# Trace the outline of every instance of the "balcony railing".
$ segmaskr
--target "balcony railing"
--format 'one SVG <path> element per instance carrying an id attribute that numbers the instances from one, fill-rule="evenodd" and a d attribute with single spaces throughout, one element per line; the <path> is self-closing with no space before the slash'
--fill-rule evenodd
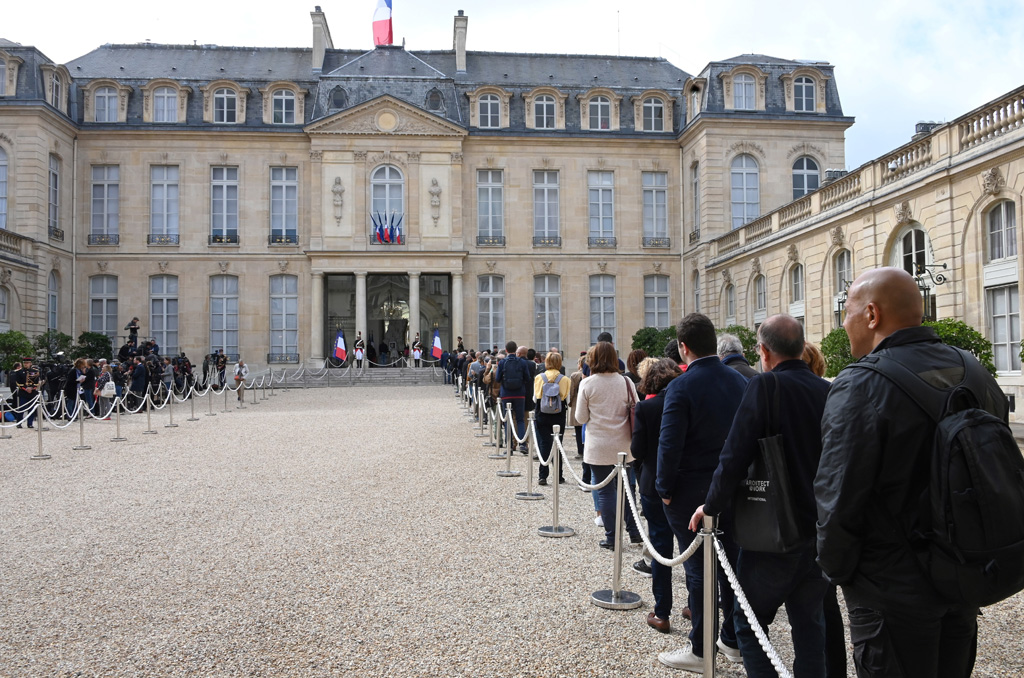
<path id="1" fill-rule="evenodd" d="M 180 234 L 149 234 L 147 237 L 147 244 L 155 246 L 176 246 L 180 244 Z"/>
<path id="2" fill-rule="evenodd" d="M 209 237 L 209 244 L 213 245 L 228 244 L 239 244 L 239 238 L 237 233 L 224 233 L 222 234 L 214 234 Z"/>
<path id="3" fill-rule="evenodd" d="M 694 244 L 700 241 L 700 230 L 698 229 L 690 231 L 688 240 L 690 244 Z"/>
<path id="4" fill-rule="evenodd" d="M 615 237 L 588 237 L 588 247 L 595 248 L 616 248 L 617 244 L 617 241 Z"/>
<path id="5" fill-rule="evenodd" d="M 562 247 L 562 238 L 558 236 L 533 236 L 533 243 L 534 247 Z"/>
<path id="6" fill-rule="evenodd" d="M 506 244 L 506 240 L 505 236 L 477 236 L 476 242 L 477 246 L 486 247 L 504 247 Z"/>
<path id="7" fill-rule="evenodd" d="M 298 238 L 296 233 L 285 233 L 283 234 L 271 234 L 268 238 L 268 245 L 298 245 Z"/>
<path id="8" fill-rule="evenodd" d="M 64 230 L 54 227 L 50 227 L 48 233 L 50 239 L 55 241 L 64 242 Z"/>
<path id="9" fill-rule="evenodd" d="M 300 362 L 300 357 L 298 353 L 267 353 L 267 364 L 296 364 Z"/>
<path id="10" fill-rule="evenodd" d="M 671 244 L 669 237 L 649 237 L 645 236 L 642 240 L 642 246 L 645 248 L 670 248 Z"/>
<path id="11" fill-rule="evenodd" d="M 119 234 L 88 234 L 88 245 L 109 246 L 115 246 L 119 244 Z"/>

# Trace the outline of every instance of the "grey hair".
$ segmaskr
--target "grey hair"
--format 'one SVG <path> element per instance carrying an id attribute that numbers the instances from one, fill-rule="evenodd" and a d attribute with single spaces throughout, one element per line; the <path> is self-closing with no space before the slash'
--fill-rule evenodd
<path id="1" fill-rule="evenodd" d="M 735 335 L 727 333 L 719 334 L 717 345 L 717 353 L 720 357 L 735 353 L 743 353 L 743 347 L 739 338 Z"/>

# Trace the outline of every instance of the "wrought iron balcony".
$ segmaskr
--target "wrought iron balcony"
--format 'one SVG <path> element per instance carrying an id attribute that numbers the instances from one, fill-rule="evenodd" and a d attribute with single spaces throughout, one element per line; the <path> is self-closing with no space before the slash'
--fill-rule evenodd
<path id="1" fill-rule="evenodd" d="M 558 236 L 533 236 L 533 245 L 536 247 L 562 247 L 562 239 Z"/>
<path id="2" fill-rule="evenodd" d="M 615 237 L 588 237 L 588 247 L 595 248 L 617 248 L 617 241 Z"/>
<path id="3" fill-rule="evenodd" d="M 88 234 L 88 245 L 115 246 L 119 244 L 119 234 Z"/>
<path id="4" fill-rule="evenodd" d="M 300 362 L 300 357 L 298 353 L 267 353 L 267 364 L 296 364 Z"/>
<path id="5" fill-rule="evenodd" d="M 147 245 L 166 246 L 176 246 L 180 244 L 180 234 L 149 234 L 147 237 Z"/>
<path id="6" fill-rule="evenodd" d="M 239 244 L 239 238 L 237 232 L 228 232 L 226 233 L 210 235 L 209 240 L 209 244 L 213 245 L 224 244 Z"/>
<path id="7" fill-rule="evenodd" d="M 670 238 L 666 237 L 643 237 L 642 244 L 643 248 L 670 248 Z"/>
<path id="8" fill-rule="evenodd" d="M 700 229 L 695 229 L 689 233 L 689 243 L 692 244 L 699 242 L 700 238 Z"/>
<path id="9" fill-rule="evenodd" d="M 48 234 L 50 239 L 55 241 L 64 242 L 64 230 L 54 227 L 50 227 Z"/>
<path id="10" fill-rule="evenodd" d="M 476 242 L 477 246 L 486 247 L 504 247 L 506 244 L 506 240 L 505 236 L 477 236 Z"/>
<path id="11" fill-rule="evenodd" d="M 268 245 L 298 245 L 298 238 L 297 233 L 279 233 L 277 234 L 271 234 L 268 238 Z"/>

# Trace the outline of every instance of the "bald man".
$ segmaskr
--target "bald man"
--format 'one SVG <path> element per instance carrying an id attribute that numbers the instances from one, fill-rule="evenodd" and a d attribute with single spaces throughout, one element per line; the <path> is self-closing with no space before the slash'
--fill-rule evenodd
<path id="1" fill-rule="evenodd" d="M 927 488 L 935 421 L 894 382 L 873 370 L 849 367 L 832 384 L 822 419 L 822 453 L 814 484 L 818 518 L 817 545 L 819 565 L 832 582 L 842 586 L 848 609 L 858 677 L 893 676 L 940 678 L 966 677 L 972 673 L 976 650 L 978 609 L 946 603 L 924 577 L 917 561 L 907 548 L 907 536 L 920 522 L 919 498 Z M 880 268 L 863 273 L 848 290 L 845 323 L 854 357 L 871 361 L 894 359 L 936 388 L 948 389 L 965 383 L 985 410 L 1005 420 L 1007 416 L 1006 400 L 992 377 L 970 355 L 944 345 L 932 329 L 922 327 L 922 300 L 914 278 L 899 268 Z"/>

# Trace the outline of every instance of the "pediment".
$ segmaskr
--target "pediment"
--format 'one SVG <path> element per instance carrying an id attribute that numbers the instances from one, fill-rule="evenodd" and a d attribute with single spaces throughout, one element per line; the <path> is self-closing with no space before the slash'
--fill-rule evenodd
<path id="1" fill-rule="evenodd" d="M 461 137 L 467 134 L 466 129 L 437 116 L 390 96 L 385 95 L 335 114 L 311 124 L 304 129 L 309 135 L 316 135 L 431 136 Z"/>

